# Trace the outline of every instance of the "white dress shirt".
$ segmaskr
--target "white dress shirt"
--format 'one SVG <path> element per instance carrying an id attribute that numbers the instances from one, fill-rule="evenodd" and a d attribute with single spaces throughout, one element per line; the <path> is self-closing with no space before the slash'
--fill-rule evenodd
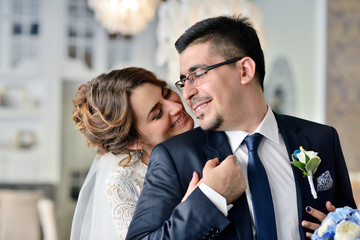
<path id="1" fill-rule="evenodd" d="M 258 154 L 265 168 L 269 182 L 273 200 L 278 239 L 290 239 L 295 240 L 300 239 L 295 181 L 289 158 L 283 138 L 280 132 L 274 114 L 268 105 L 268 111 L 264 118 L 254 133 L 259 133 L 264 136 L 258 148 Z M 226 131 L 232 151 L 237 159 L 237 164 L 242 167 L 242 172 L 246 180 L 247 186 L 245 190 L 252 220 L 253 230 L 255 228 L 253 208 L 247 175 L 248 153 L 247 147 L 243 141 L 246 136 L 252 134 L 242 131 Z M 199 186 L 204 193 L 218 208 L 227 217 L 227 210 L 228 206 L 224 206 L 224 201 L 226 205 L 226 200 L 205 184 Z"/>

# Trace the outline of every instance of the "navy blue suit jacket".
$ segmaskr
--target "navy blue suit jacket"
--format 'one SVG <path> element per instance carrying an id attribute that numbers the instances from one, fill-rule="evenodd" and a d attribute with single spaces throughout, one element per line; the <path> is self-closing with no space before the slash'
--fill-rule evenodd
<path id="1" fill-rule="evenodd" d="M 234 203 L 234 207 L 229 212 L 229 216 L 225 217 L 198 188 L 191 194 L 185 202 L 181 202 L 192 176 L 193 171 L 197 171 L 201 176 L 203 168 L 207 160 L 214 158 L 224 159 L 232 153 L 225 133 L 217 131 L 202 131 L 199 127 L 178 136 L 156 146 L 152 151 L 142 192 L 139 199 L 134 216 L 128 231 L 127 239 L 226 239 L 240 239 L 245 240 L 252 239 L 252 230 L 249 210 L 245 193 Z M 292 167 L 295 180 L 299 215 L 298 217 L 300 234 L 301 239 L 305 239 L 305 230 L 301 225 L 301 220 L 317 221 L 305 212 L 305 206 L 311 206 L 326 213 L 325 204 L 329 199 L 336 207 L 348 206 L 356 208 L 352 193 L 349 177 L 336 130 L 331 127 L 284 115 L 275 114 L 279 128 L 285 142 L 289 157 L 289 161 L 294 150 L 302 146 L 306 149 L 318 152 L 322 161 L 315 174 L 314 179 L 328 170 L 333 180 L 333 186 L 329 189 L 318 192 L 318 198 L 314 199 L 311 194 L 308 182 L 299 169 Z"/>

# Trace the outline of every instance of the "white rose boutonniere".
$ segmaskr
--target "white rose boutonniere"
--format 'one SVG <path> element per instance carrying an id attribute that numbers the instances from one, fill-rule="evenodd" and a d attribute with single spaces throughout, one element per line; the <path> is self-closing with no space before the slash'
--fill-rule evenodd
<path id="1" fill-rule="evenodd" d="M 313 151 L 306 151 L 302 146 L 298 149 L 293 152 L 292 156 L 292 160 L 291 164 L 298 168 L 302 171 L 303 175 L 307 177 L 308 179 L 312 195 L 313 195 L 314 199 L 317 199 L 317 193 L 316 193 L 313 181 L 313 175 L 316 171 L 321 161 L 320 157 L 317 157 L 318 153 Z"/>

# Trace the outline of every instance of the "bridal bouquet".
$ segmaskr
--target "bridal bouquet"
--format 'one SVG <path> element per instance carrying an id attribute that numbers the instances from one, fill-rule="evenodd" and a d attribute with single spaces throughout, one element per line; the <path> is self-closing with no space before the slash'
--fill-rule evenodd
<path id="1" fill-rule="evenodd" d="M 337 208 L 335 212 L 330 212 L 321 224 L 321 226 L 316 230 L 312 236 L 312 240 L 324 240 L 322 239 L 329 240 L 360 240 L 360 210 L 356 209 L 353 209 L 349 207 L 344 207 L 342 208 Z"/>

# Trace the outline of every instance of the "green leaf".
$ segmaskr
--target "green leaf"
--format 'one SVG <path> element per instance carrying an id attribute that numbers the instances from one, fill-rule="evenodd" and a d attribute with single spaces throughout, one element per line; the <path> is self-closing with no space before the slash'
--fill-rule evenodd
<path id="1" fill-rule="evenodd" d="M 304 176 L 309 176 L 309 175 L 304 169 L 302 172 Z"/>
<path id="2" fill-rule="evenodd" d="M 316 171 L 318 167 L 321 162 L 321 159 L 319 157 L 315 157 L 311 159 L 310 159 L 308 163 L 307 163 L 305 167 L 307 172 L 308 172 L 310 169 L 313 174 L 316 172 Z"/>
<path id="3" fill-rule="evenodd" d="M 303 163 L 299 161 L 295 161 L 297 160 L 290 162 L 296 167 L 304 171 L 306 170 L 306 165 Z"/>
<path id="4" fill-rule="evenodd" d="M 310 159 L 306 153 L 305 154 L 305 163 L 308 164 L 308 163 L 310 160 Z"/>

